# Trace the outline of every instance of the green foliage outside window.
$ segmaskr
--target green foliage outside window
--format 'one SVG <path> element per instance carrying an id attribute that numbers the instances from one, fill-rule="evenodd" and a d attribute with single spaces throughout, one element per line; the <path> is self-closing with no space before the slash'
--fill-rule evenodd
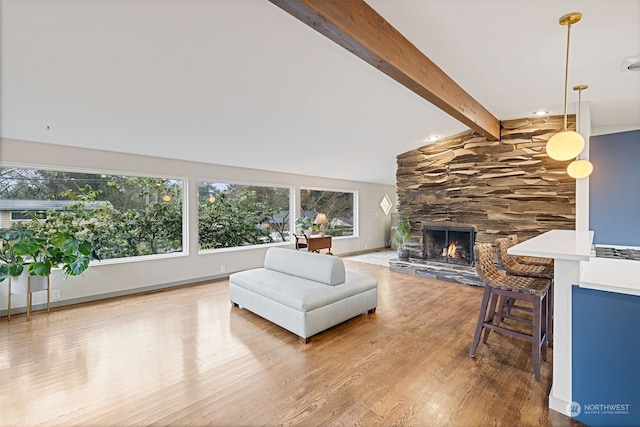
<path id="1" fill-rule="evenodd" d="M 10 216 L 17 218 L 31 218 L 26 222 L 12 222 L 15 227 L 23 223 L 31 230 L 50 234 L 58 230 L 84 236 L 103 259 L 110 259 L 178 252 L 182 251 L 183 223 L 183 181 L 178 179 L 110 175 L 13 168 L 0 168 L 0 201 L 7 200 L 3 205 L 18 201 L 40 202 L 39 208 Z M 201 249 L 223 248 L 289 241 L 289 217 L 290 189 L 282 187 L 252 186 L 212 183 L 201 181 L 198 185 L 198 211 L 199 243 Z M 52 203 L 56 203 L 56 208 L 44 208 Z"/>
<path id="2" fill-rule="evenodd" d="M 301 189 L 300 204 L 301 218 L 310 218 L 315 220 L 317 213 L 326 213 L 329 223 L 325 230 L 325 234 L 333 236 L 350 236 L 354 235 L 354 229 L 355 217 L 354 213 L 355 195 L 353 192 L 343 192 L 323 190 Z"/>
<path id="3" fill-rule="evenodd" d="M 290 189 L 281 187 L 254 186 L 198 181 L 198 219 L 199 245 L 200 249 L 228 248 L 241 246 L 280 242 L 289 240 L 289 208 Z"/>
<path id="4" fill-rule="evenodd" d="M 182 206 L 183 181 L 175 179 L 104 175 L 14 168 L 1 168 L 0 173 L 0 199 L 7 200 L 3 205 L 10 206 L 9 201 L 39 203 L 43 206 L 55 205 L 57 207 L 47 209 L 44 215 L 40 211 L 24 211 L 23 216 L 29 215 L 32 220 L 23 224 L 38 234 L 51 234 L 58 231 L 84 236 L 102 259 L 108 259 L 176 252 L 182 251 L 182 237 L 183 233 Z M 14 223 L 15 228 L 23 223 Z"/>

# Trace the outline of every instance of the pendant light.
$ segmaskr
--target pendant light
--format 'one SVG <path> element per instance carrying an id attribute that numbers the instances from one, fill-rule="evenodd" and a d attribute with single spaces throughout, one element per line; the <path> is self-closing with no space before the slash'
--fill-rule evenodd
<path id="1" fill-rule="evenodd" d="M 592 163 L 589 160 L 582 159 L 578 160 L 575 160 L 568 165 L 567 171 L 570 176 L 575 179 L 579 179 L 587 177 L 592 173 L 593 169 Z M 589 87 L 586 85 L 577 85 L 572 88 L 578 91 L 578 105 L 577 128 L 578 131 L 581 131 L 581 92 Z"/>
<path id="2" fill-rule="evenodd" d="M 575 179 L 579 179 L 588 177 L 592 173 L 593 169 L 592 163 L 588 160 L 576 160 L 568 165 L 567 171 L 570 176 Z"/>
<path id="3" fill-rule="evenodd" d="M 565 72 L 564 95 L 564 126 L 562 131 L 552 136 L 547 143 L 546 148 L 547 154 L 553 159 L 561 161 L 569 160 L 578 156 L 584 148 L 585 144 L 584 138 L 577 132 L 567 130 L 567 96 L 570 37 L 570 31 L 571 25 L 580 21 L 582 16 L 581 12 L 572 12 L 561 17 L 559 21 L 560 25 L 567 26 L 567 38 L 566 61 Z"/>

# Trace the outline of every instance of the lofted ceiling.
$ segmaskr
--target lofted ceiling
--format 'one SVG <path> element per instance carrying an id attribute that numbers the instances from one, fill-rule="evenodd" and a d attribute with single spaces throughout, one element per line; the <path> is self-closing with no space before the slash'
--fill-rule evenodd
<path id="1" fill-rule="evenodd" d="M 469 128 L 266 0 L 83 0 L 1 0 L 0 136 L 9 138 L 376 183 L 395 184 L 395 155 L 423 146 L 430 135 L 450 136 Z M 624 57 L 640 56 L 640 0 L 568 1 L 544 0 L 367 0 L 374 9 L 500 121 L 530 116 L 540 109 L 562 115 L 567 28 L 557 22 L 567 12 L 580 11 L 584 18 L 572 27 L 569 78 L 569 113 L 574 112 L 578 94 L 570 90 L 573 85 L 588 84 L 581 98 L 589 104 L 593 134 L 640 129 L 640 72 L 620 71 Z"/>

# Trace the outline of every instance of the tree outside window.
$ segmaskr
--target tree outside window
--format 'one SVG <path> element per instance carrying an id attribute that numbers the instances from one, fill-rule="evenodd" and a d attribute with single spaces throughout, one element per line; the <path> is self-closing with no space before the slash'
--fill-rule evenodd
<path id="1" fill-rule="evenodd" d="M 103 259 L 123 258 L 137 256 L 181 252 L 183 247 L 183 210 L 182 206 L 184 181 L 180 179 L 70 172 L 53 170 L 14 168 L 0 168 L 0 213 L 3 217 L 2 225 L 7 228 L 9 223 L 3 220 L 8 216 L 16 222 L 29 221 L 29 228 L 46 232 L 64 228 L 71 231 L 86 233 L 90 242 Z"/>
<path id="2" fill-rule="evenodd" d="M 300 192 L 300 217 L 308 217 L 315 220 L 318 213 L 326 213 L 329 222 L 325 230 L 325 234 L 337 237 L 342 236 L 354 236 L 355 212 L 354 208 L 356 196 L 355 192 L 320 190 L 308 188 L 302 188 Z"/>
<path id="3" fill-rule="evenodd" d="M 200 250 L 226 248 L 290 241 L 289 230 L 289 210 L 291 189 L 287 187 L 245 185 L 207 181 L 198 181 L 198 224 L 199 246 Z"/>

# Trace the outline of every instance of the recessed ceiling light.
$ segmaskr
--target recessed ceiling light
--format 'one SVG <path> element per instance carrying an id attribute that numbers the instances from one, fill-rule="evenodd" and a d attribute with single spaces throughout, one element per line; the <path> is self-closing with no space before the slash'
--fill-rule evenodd
<path id="1" fill-rule="evenodd" d="M 440 137 L 439 135 L 430 135 L 432 136 L 428 136 L 426 139 L 427 142 L 434 142 L 441 138 Z"/>
<path id="2" fill-rule="evenodd" d="M 549 112 L 548 111 L 540 110 L 539 111 L 535 111 L 533 114 L 537 116 L 544 116 L 549 114 Z"/>

